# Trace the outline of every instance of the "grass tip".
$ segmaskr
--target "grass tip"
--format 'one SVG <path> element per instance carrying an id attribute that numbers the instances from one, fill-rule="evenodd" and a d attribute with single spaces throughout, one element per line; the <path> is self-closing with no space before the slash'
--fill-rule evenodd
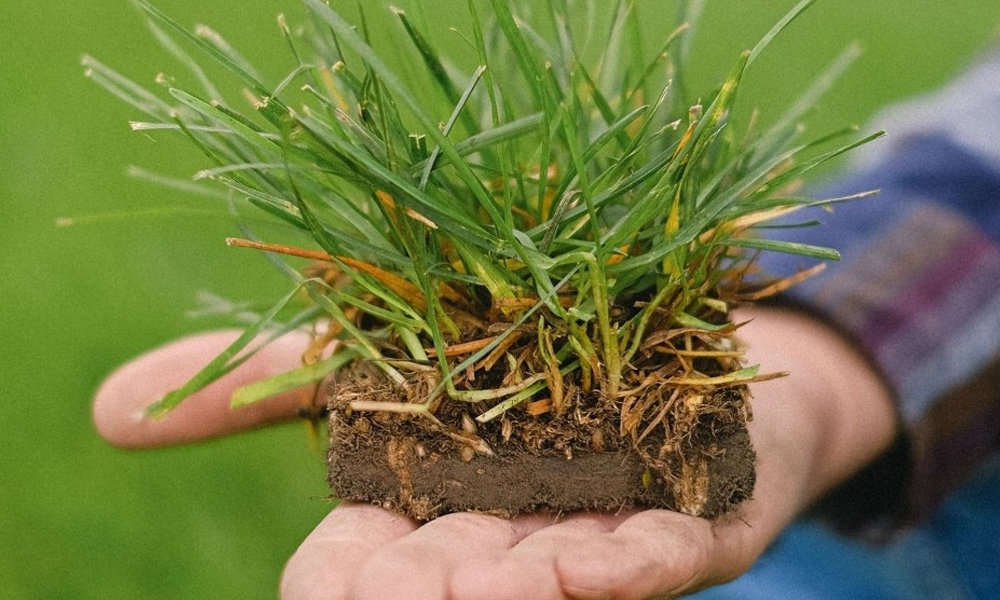
<path id="1" fill-rule="evenodd" d="M 160 400 L 145 408 L 141 413 L 141 419 L 147 419 L 158 420 L 164 417 L 170 410 L 170 408 L 164 405 L 163 400 Z"/>

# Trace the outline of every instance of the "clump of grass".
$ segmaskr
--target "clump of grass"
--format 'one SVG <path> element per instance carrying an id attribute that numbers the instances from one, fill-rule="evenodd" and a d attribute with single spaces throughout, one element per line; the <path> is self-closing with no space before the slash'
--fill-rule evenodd
<path id="1" fill-rule="evenodd" d="M 232 369 L 272 338 L 310 323 L 318 331 L 301 368 L 242 389 L 232 400 L 239 406 L 319 380 L 353 360 L 366 361 L 399 392 L 398 402 L 353 402 L 351 410 L 393 411 L 423 416 L 430 426 L 469 441 L 475 428 L 438 419 L 448 404 L 463 403 L 481 424 L 512 415 L 562 415 L 587 398 L 615 409 L 623 432 L 638 440 L 663 418 L 648 389 L 666 382 L 677 388 L 739 385 L 762 378 L 755 366 L 744 367 L 727 314 L 732 304 L 781 290 L 791 280 L 753 287 L 746 283 L 757 252 L 772 251 L 836 260 L 835 250 L 767 239 L 757 234 L 767 223 L 803 208 L 834 203 L 797 197 L 794 185 L 807 171 L 881 134 L 837 143 L 853 129 L 802 142 L 798 121 L 856 54 L 851 48 L 767 130 L 733 131 L 728 118 L 745 73 L 775 36 L 813 2 L 802 0 L 752 49 L 742 54 L 717 90 L 690 106 L 679 89 L 690 28 L 682 23 L 649 56 L 644 52 L 636 3 L 554 0 L 539 3 L 469 0 L 470 28 L 444 40 L 431 38 L 420 15 L 393 8 L 396 27 L 374 33 L 363 18 L 354 26 L 322 0 L 305 0 L 309 18 L 294 33 L 280 17 L 279 24 L 296 64 L 282 80 L 271 84 L 217 33 L 201 26 L 191 32 L 143 0 L 135 0 L 161 42 L 191 70 L 201 87 L 188 90 L 160 78 L 166 93 L 153 93 L 89 57 L 83 59 L 88 75 L 147 116 L 133 130 L 167 130 L 187 137 L 212 163 L 194 179 L 223 185 L 236 212 L 249 204 L 289 226 L 288 240 L 261 241 L 247 229 L 230 245 L 261 249 L 295 287 L 201 373 L 149 409 L 157 416 Z M 234 102 L 218 90 L 189 52 L 191 48 L 239 80 L 243 99 Z M 463 71 L 444 49 L 460 44 L 475 56 L 478 67 Z M 582 32 L 566 19 L 579 8 L 595 16 Z M 285 255 L 314 261 L 304 268 L 288 265 Z M 392 62 L 379 51 L 389 46 L 400 50 Z M 681 15 L 697 15 L 701 2 L 691 2 Z M 587 46 L 606 49 L 590 62 Z M 303 290 L 310 301 L 294 311 Z"/>

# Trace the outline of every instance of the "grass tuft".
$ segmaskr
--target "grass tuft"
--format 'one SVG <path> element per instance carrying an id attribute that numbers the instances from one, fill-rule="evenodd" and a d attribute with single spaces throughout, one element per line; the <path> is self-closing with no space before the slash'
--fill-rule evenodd
<path id="1" fill-rule="evenodd" d="M 810 170 L 882 134 L 857 137 L 850 129 L 804 142 L 798 121 L 858 54 L 852 46 L 766 131 L 734 131 L 729 118 L 748 70 L 770 42 L 814 1 L 800 1 L 754 48 L 743 53 L 715 91 L 702 95 L 704 104 L 684 106 L 684 65 L 702 2 L 685 3 L 678 26 L 645 54 L 635 3 L 468 1 L 470 28 L 458 32 L 476 58 L 473 69 L 459 68 L 453 40 L 437 40 L 427 31 L 423 11 L 388 7 L 392 26 L 374 36 L 365 22 L 352 23 L 322 0 L 303 0 L 309 16 L 298 30 L 278 18 L 294 64 L 271 84 L 217 32 L 201 25 L 191 32 L 144 0 L 134 0 L 157 38 L 193 75 L 197 87 L 182 87 L 169 77 L 158 77 L 166 93 L 149 91 L 89 56 L 82 59 L 87 75 L 144 115 L 133 130 L 187 137 L 209 162 L 189 183 L 163 178 L 171 185 L 204 193 L 204 184 L 216 184 L 237 207 L 249 206 L 288 227 L 288 241 L 256 240 L 251 230 L 229 244 L 262 250 L 296 288 L 196 377 L 149 409 L 156 416 L 238 365 L 265 341 L 307 323 L 322 324 L 302 368 L 241 390 L 232 401 L 239 406 L 317 380 L 355 358 L 371 362 L 392 382 L 418 392 L 386 410 L 430 416 L 446 401 L 470 403 L 479 422 L 487 422 L 522 406 L 531 414 L 561 413 L 590 393 L 616 406 L 648 385 L 634 373 L 636 357 L 659 351 L 675 357 L 675 369 L 664 379 L 677 385 L 725 386 L 768 377 L 742 365 L 727 315 L 732 303 L 783 290 L 792 281 L 747 287 L 755 255 L 764 250 L 836 261 L 836 250 L 762 237 L 775 220 L 809 207 L 836 203 L 796 197 L 797 182 Z M 229 104 L 201 62 L 211 62 L 240 81 L 242 102 Z M 726 372 L 700 373 L 698 357 L 718 357 Z M 566 16 L 579 10 L 591 17 L 582 29 Z M 596 61 L 588 61 L 584 46 L 605 48 Z M 311 261 L 292 268 L 287 259 Z M 392 58 L 378 48 L 398 48 Z M 378 408 L 362 401 L 355 410 Z"/>

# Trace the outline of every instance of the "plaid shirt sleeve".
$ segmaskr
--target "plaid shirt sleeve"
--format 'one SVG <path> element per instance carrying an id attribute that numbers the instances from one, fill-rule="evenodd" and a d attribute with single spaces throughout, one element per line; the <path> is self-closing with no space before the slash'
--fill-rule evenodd
<path id="1" fill-rule="evenodd" d="M 804 229 L 776 229 L 782 238 L 838 248 L 844 258 L 789 292 L 790 300 L 820 315 L 849 336 L 867 353 L 894 393 L 903 431 L 897 448 L 835 494 L 826 515 L 853 533 L 872 525 L 874 516 L 883 517 L 882 524 L 899 525 L 899 516 L 911 520 L 925 514 L 1000 446 L 1000 173 L 973 154 L 937 135 L 910 140 L 890 157 L 863 172 L 856 172 L 820 192 L 828 198 L 879 187 L 879 196 L 838 206 L 833 213 L 820 216 L 824 226 Z M 799 257 L 773 254 L 761 257 L 761 266 L 772 275 L 787 275 L 811 264 Z M 895 481 L 903 495 L 885 489 Z"/>

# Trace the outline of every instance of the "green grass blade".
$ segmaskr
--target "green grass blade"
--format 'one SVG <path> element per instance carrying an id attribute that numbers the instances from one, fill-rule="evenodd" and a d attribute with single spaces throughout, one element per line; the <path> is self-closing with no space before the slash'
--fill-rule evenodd
<path id="1" fill-rule="evenodd" d="M 223 102 L 223 97 L 198 63 L 186 52 L 161 28 L 152 20 L 148 20 L 147 24 L 154 36 L 163 48 L 171 54 L 180 62 L 191 71 L 202 86 L 208 96 L 219 102 Z"/>
<path id="2" fill-rule="evenodd" d="M 698 318 L 683 311 L 675 311 L 674 316 L 676 323 L 682 326 L 704 331 L 715 332 L 721 331 L 731 326 L 729 323 L 717 324 L 710 323 Z"/>
<path id="3" fill-rule="evenodd" d="M 455 144 L 455 149 L 459 156 L 465 156 L 488 150 L 534 132 L 543 123 L 544 115 L 540 113 L 535 113 L 473 135 Z M 422 161 L 415 164 L 410 170 L 411 174 L 421 172 L 426 166 L 426 161 Z M 437 161 L 438 168 L 451 163 L 449 156 L 441 156 Z"/>
<path id="4" fill-rule="evenodd" d="M 154 172 L 138 166 L 132 165 L 127 168 L 126 172 L 129 177 L 152 183 L 165 188 L 170 188 L 188 194 L 219 200 L 226 200 L 230 198 L 229 194 L 204 184 L 194 182 L 189 179 L 176 177 L 158 172 Z"/>
<path id="5" fill-rule="evenodd" d="M 486 66 L 480 66 L 475 71 L 470 82 L 458 100 L 452 113 L 447 122 L 442 130 L 445 136 L 449 135 L 456 122 L 460 115 L 464 114 L 463 110 L 471 97 L 482 76 L 486 69 Z M 431 173 L 441 152 L 440 146 L 436 146 L 428 159 L 420 179 L 419 188 L 425 189 Z"/>
<path id="6" fill-rule="evenodd" d="M 551 116 L 552 108 L 545 87 L 542 82 L 546 80 L 531 52 L 508 2 L 501 0 L 490 0 L 500 30 L 510 45 L 520 71 L 527 81 L 529 89 L 535 101 L 535 107 L 544 111 Z"/>
<path id="7" fill-rule="evenodd" d="M 226 54 L 210 43 L 196 35 L 145 0 L 132 0 L 134 4 L 147 14 L 155 21 L 163 25 L 167 30 L 171 30 L 178 34 L 200 49 L 238 77 L 244 84 L 248 85 L 255 94 L 262 98 L 268 98 L 271 94 L 266 85 L 264 84 Z M 274 100 L 277 107 L 287 112 L 287 108 L 279 100 Z"/>
<path id="8" fill-rule="evenodd" d="M 766 48 L 787 26 L 807 9 L 814 4 L 816 0 L 802 0 L 797 4 L 771 28 L 755 46 L 750 52 L 747 62 L 749 66 Z"/>
<path id="9" fill-rule="evenodd" d="M 194 29 L 194 35 L 204 40 L 228 58 L 232 63 L 237 65 L 252 78 L 259 81 L 263 79 L 261 75 L 251 63 L 218 32 L 204 24 L 197 24 Z"/>
<path id="10" fill-rule="evenodd" d="M 80 59 L 86 76 L 126 103 L 151 116 L 164 119 L 175 109 L 142 86 L 105 65 L 89 55 L 85 55 Z"/>
<path id="11" fill-rule="evenodd" d="M 305 366 L 270 377 L 239 388 L 232 394 L 230 406 L 235 409 L 241 408 L 321 380 L 345 365 L 356 357 L 353 351 L 348 347 L 336 351 L 332 356 L 315 364 Z"/>
<path id="12" fill-rule="evenodd" d="M 145 410 L 145 415 L 154 418 L 162 417 L 186 399 L 240 366 L 268 343 L 287 333 L 296 329 L 316 316 L 318 311 L 314 308 L 307 309 L 285 324 L 275 325 L 276 316 L 299 294 L 301 288 L 297 286 L 292 292 L 281 299 L 256 322 L 245 329 L 240 336 L 182 386 L 168 393 Z"/>
<path id="13" fill-rule="evenodd" d="M 413 45 L 417 50 L 425 66 L 450 104 L 454 105 L 459 103 L 461 92 L 449 74 L 439 54 L 410 20 L 404 10 L 392 6 L 392 11 L 399 19 L 405 31 Z M 469 128 L 470 132 L 476 128 L 470 124 Z"/>
<path id="14" fill-rule="evenodd" d="M 400 202 L 422 214 L 434 222 L 441 228 L 446 228 L 472 243 L 480 246 L 487 250 L 498 250 L 499 241 L 479 225 L 475 220 L 459 211 L 459 206 L 453 201 L 441 201 L 421 189 L 409 179 L 385 166 L 367 152 L 345 140 L 326 133 L 309 118 L 300 118 L 298 122 L 311 134 L 348 162 L 356 167 L 359 178 L 364 177 L 374 189 L 381 189 L 391 194 L 396 201 Z"/>
<path id="15" fill-rule="evenodd" d="M 452 144 L 439 129 L 435 120 L 421 110 L 422 104 L 413 95 L 407 85 L 402 82 L 396 74 L 354 30 L 343 18 L 320 0 L 305 0 L 310 9 L 336 31 L 340 40 L 358 54 L 393 94 L 409 108 L 423 128 L 425 133 L 441 147 L 444 154 L 449 157 L 459 176 L 468 187 L 469 192 L 477 199 L 480 207 L 488 214 L 495 225 L 500 226 L 505 222 L 494 202 L 472 170 L 462 159 Z M 434 207 L 434 212 L 441 213 L 441 206 Z"/>

